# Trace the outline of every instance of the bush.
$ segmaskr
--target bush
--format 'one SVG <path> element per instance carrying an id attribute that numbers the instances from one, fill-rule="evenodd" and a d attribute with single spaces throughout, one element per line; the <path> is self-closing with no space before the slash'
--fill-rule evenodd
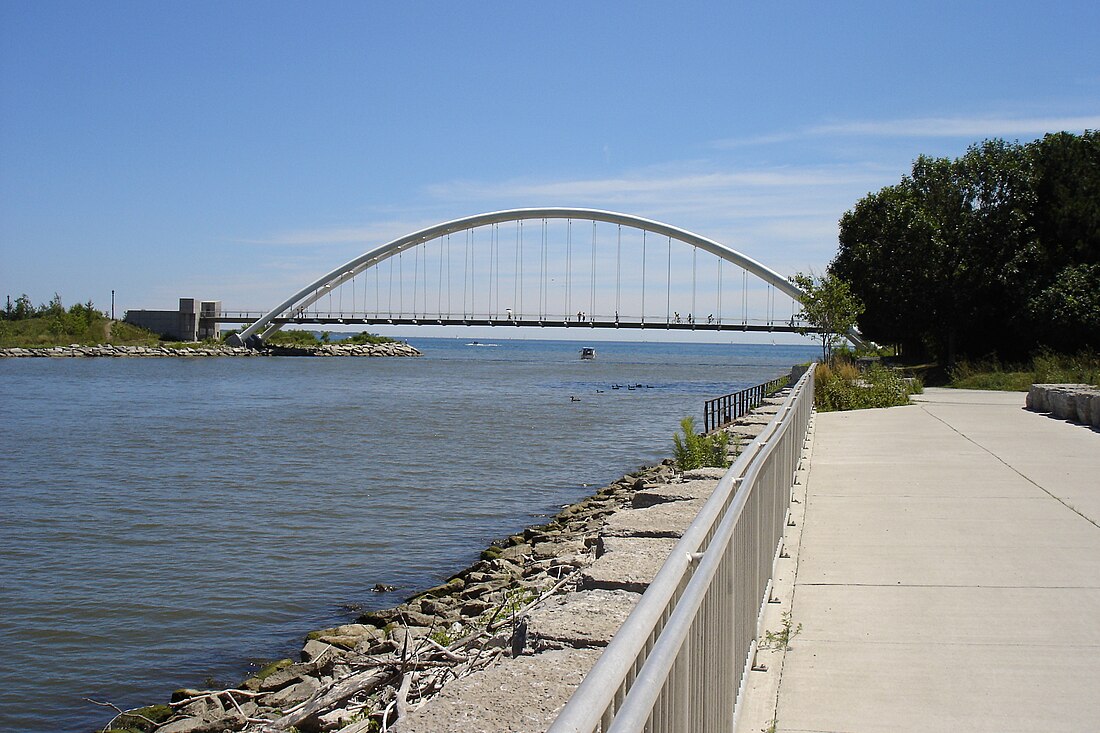
<path id="1" fill-rule="evenodd" d="M 371 344 L 394 343 L 395 339 L 365 332 L 351 336 L 343 341 L 343 343 L 354 344 Z"/>
<path id="2" fill-rule="evenodd" d="M 694 418 L 689 416 L 680 421 L 683 437 L 678 433 L 674 435 L 674 458 L 677 468 L 682 471 L 707 466 L 720 467 L 724 468 L 728 466 L 727 453 L 729 434 L 723 430 L 709 435 L 697 434 L 694 429 Z"/>
<path id="3" fill-rule="evenodd" d="M 299 330 L 280 330 L 271 335 L 267 340 L 267 344 L 277 345 L 300 346 L 311 346 L 318 345 L 322 343 L 315 333 L 311 331 Z"/>
<path id="4" fill-rule="evenodd" d="M 862 373 L 850 361 L 835 361 L 830 364 L 819 364 L 815 373 L 815 406 L 821 412 L 888 407 L 909 404 L 909 395 L 923 392 L 923 387 L 919 380 L 903 378 L 897 371 L 874 364 Z"/>

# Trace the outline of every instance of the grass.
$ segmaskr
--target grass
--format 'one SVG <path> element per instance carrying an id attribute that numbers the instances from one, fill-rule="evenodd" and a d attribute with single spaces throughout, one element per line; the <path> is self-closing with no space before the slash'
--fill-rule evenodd
<path id="1" fill-rule="evenodd" d="M 1023 364 L 1002 364 L 994 358 L 973 362 L 961 361 L 951 370 L 949 387 L 964 389 L 1007 391 L 1027 391 L 1032 384 L 1081 383 L 1100 387 L 1100 355 L 1090 351 L 1084 351 L 1074 355 L 1057 354 L 1052 352 L 1042 352 L 1033 357 L 1030 362 Z"/>
<path id="2" fill-rule="evenodd" d="M 923 391 L 923 386 L 919 379 L 906 379 L 897 371 L 874 364 L 862 372 L 851 362 L 841 359 L 835 359 L 830 363 L 818 365 L 815 375 L 815 406 L 820 412 L 876 408 L 907 405 L 911 394 L 918 394 Z"/>

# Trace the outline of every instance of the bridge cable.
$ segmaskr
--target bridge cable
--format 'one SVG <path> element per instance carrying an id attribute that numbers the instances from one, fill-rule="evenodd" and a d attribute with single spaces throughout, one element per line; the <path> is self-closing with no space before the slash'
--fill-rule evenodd
<path id="1" fill-rule="evenodd" d="M 513 313 L 515 318 L 519 319 L 523 310 L 523 290 L 522 286 L 523 220 L 517 220 L 516 241 L 516 245 L 515 272 L 513 284 Z"/>
<path id="2" fill-rule="evenodd" d="M 742 298 L 742 325 L 747 325 L 747 270 L 743 269 Z"/>
<path id="3" fill-rule="evenodd" d="M 417 319 L 417 315 L 419 272 L 419 263 L 420 259 L 419 255 L 422 247 L 418 246 L 413 249 L 414 255 L 414 274 L 413 287 L 412 310 L 412 315 L 413 319 Z"/>
<path id="4" fill-rule="evenodd" d="M 671 298 L 671 237 L 669 235 L 667 245 L 667 260 L 666 283 L 666 325 L 670 324 L 671 312 L 670 302 Z"/>
<path id="5" fill-rule="evenodd" d="M 591 262 L 591 299 L 589 321 L 593 322 L 595 315 L 596 279 L 596 223 L 593 219 L 592 223 Z"/>
<path id="6" fill-rule="evenodd" d="M 616 288 L 615 311 L 615 318 L 616 324 L 618 323 L 620 307 L 621 287 L 621 245 L 622 225 L 617 226 L 616 266 Z"/>
<path id="7" fill-rule="evenodd" d="M 540 321 L 545 319 L 547 277 L 547 220 L 543 218 L 542 223 L 541 257 L 540 272 L 540 286 L 539 317 Z"/>
<path id="8" fill-rule="evenodd" d="M 398 280 L 399 302 L 399 319 L 404 317 L 403 285 L 404 283 L 403 272 L 403 252 L 398 252 Z"/>
<path id="9" fill-rule="evenodd" d="M 717 304 L 716 309 L 717 323 L 720 325 L 722 321 L 722 284 L 723 262 L 722 258 L 718 258 L 717 281 Z"/>
<path id="10" fill-rule="evenodd" d="M 697 256 L 698 248 L 693 246 L 692 255 L 692 289 L 691 314 L 689 314 L 689 318 L 694 322 L 696 307 L 696 284 L 697 262 Z"/>
<path id="11" fill-rule="evenodd" d="M 647 231 L 642 228 L 642 280 L 641 303 L 641 323 L 645 324 L 645 297 L 646 275 L 646 239 Z"/>
<path id="12" fill-rule="evenodd" d="M 446 258 L 447 264 L 446 268 L 447 276 L 447 283 L 446 287 L 447 293 L 447 314 L 448 320 L 451 316 L 452 310 L 451 287 L 451 236 L 448 232 L 446 236 Z"/>
<path id="13" fill-rule="evenodd" d="M 572 218 L 567 221 L 567 247 L 566 270 L 566 321 L 570 319 L 572 314 L 571 307 L 571 242 Z"/>
<path id="14" fill-rule="evenodd" d="M 490 252 L 490 269 L 489 314 L 491 318 L 495 319 L 500 306 L 499 303 L 500 295 L 499 291 L 500 279 L 499 254 L 499 233 L 498 224 L 494 223 L 492 226 L 492 234 Z M 495 287 L 495 308 L 493 302 L 493 293 Z"/>

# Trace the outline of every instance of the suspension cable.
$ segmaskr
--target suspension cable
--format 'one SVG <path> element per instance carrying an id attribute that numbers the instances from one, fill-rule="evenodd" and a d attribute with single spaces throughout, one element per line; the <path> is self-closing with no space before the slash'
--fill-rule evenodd
<path id="1" fill-rule="evenodd" d="M 523 256 L 523 220 L 517 220 L 516 243 L 516 262 L 513 293 L 513 313 L 515 318 L 519 320 L 523 310 L 523 291 L 522 282 Z"/>
<path id="2" fill-rule="evenodd" d="M 718 258 L 717 281 L 717 301 L 716 312 L 717 322 L 720 326 L 722 322 L 722 286 L 723 264 L 723 258 Z"/>
<path id="3" fill-rule="evenodd" d="M 622 226 L 620 223 L 617 228 L 616 263 L 616 287 L 615 310 L 615 320 L 617 325 L 619 317 L 621 292 L 621 248 Z"/>
<path id="4" fill-rule="evenodd" d="M 540 321 L 545 319 L 547 279 L 547 220 L 543 218 L 542 225 L 541 260 L 540 269 L 540 286 L 539 317 Z"/>
<path id="5" fill-rule="evenodd" d="M 645 229 L 642 229 L 642 280 L 641 303 L 641 323 L 645 324 L 645 297 L 646 275 L 646 237 L 647 233 Z"/>
<path id="6" fill-rule="evenodd" d="M 742 325 L 747 325 L 747 270 L 743 269 L 742 296 Z"/>
<path id="7" fill-rule="evenodd" d="M 671 322 L 671 306 L 670 308 L 671 293 L 671 237 L 668 237 L 667 248 L 666 290 L 666 326 Z"/>
<path id="8" fill-rule="evenodd" d="M 500 307 L 499 298 L 500 295 L 499 290 L 500 270 L 499 263 L 499 234 L 498 223 L 492 224 L 492 233 L 490 249 L 490 277 L 489 304 L 489 317 L 495 319 Z M 495 290 L 495 305 L 493 300 L 494 288 Z"/>
<path id="9" fill-rule="evenodd" d="M 418 314 L 417 314 L 419 271 L 420 251 L 422 247 L 418 246 L 413 249 L 414 255 L 414 274 L 413 287 L 412 310 L 412 317 L 416 320 Z"/>
<path id="10" fill-rule="evenodd" d="M 592 220 L 591 263 L 591 289 L 590 308 L 589 321 L 593 323 L 595 315 L 596 279 L 596 222 Z"/>
<path id="11" fill-rule="evenodd" d="M 469 271 L 470 270 L 468 262 L 470 257 L 471 235 L 471 230 L 467 229 L 464 255 L 463 276 L 463 299 L 462 303 L 463 311 L 463 318 L 467 319 L 467 282 L 470 276 Z"/>
<path id="12" fill-rule="evenodd" d="M 446 236 L 446 258 L 447 264 L 446 268 L 447 274 L 447 284 L 446 288 L 447 292 L 447 314 L 448 320 L 451 316 L 452 312 L 451 281 L 451 236 L 448 232 Z"/>
<path id="13" fill-rule="evenodd" d="M 570 319 L 572 314 L 571 307 L 571 239 L 572 221 L 570 218 L 567 222 L 567 246 L 566 269 L 566 320 Z"/>
<path id="14" fill-rule="evenodd" d="M 692 290 L 691 311 L 690 318 L 694 321 L 697 315 L 696 310 L 696 284 L 697 262 L 697 256 L 698 248 L 693 245 L 692 254 Z"/>

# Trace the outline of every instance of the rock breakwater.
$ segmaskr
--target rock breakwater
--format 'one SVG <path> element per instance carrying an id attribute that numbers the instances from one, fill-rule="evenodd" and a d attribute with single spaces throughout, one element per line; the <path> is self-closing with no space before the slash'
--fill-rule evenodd
<path id="1" fill-rule="evenodd" d="M 393 608 L 363 613 L 355 622 L 309 633 L 297 659 L 275 661 L 230 690 L 181 689 L 169 703 L 124 713 L 111 722 L 114 730 L 166 733 L 207 733 L 212 731 L 365 733 L 383 728 L 401 732 L 545 730 L 628 616 L 682 534 L 716 486 L 726 469 L 706 468 L 677 473 L 670 459 L 624 476 L 577 503 L 562 508 L 550 521 L 503 539 L 486 548 L 479 561 Z M 737 455 L 745 438 L 759 434 L 767 425 L 758 419 L 744 422 L 730 443 L 730 459 Z M 783 398 L 777 395 L 755 412 L 773 416 Z"/>
<path id="2" fill-rule="evenodd" d="M 152 358 L 255 357 L 259 356 L 378 357 L 421 356 L 421 352 L 407 343 L 393 342 L 376 344 L 343 344 L 339 343 L 297 347 L 270 346 L 259 349 L 221 345 L 169 346 L 134 346 L 103 344 L 90 346 L 74 344 L 67 346 L 32 348 L 10 348 L 0 349 L 0 358 Z"/>

